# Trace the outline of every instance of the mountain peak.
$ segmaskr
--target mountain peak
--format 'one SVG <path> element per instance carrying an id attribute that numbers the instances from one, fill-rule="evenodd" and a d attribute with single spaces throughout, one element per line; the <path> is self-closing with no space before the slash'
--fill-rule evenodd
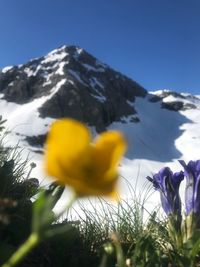
<path id="1" fill-rule="evenodd" d="M 67 56 L 71 56 L 75 58 L 78 58 L 79 56 L 84 50 L 78 46 L 72 45 L 63 45 L 58 48 L 53 50 L 46 55 L 45 58 L 45 59 L 49 59 L 49 61 L 51 61 L 58 60 L 58 61 L 63 59 Z"/>
<path id="2" fill-rule="evenodd" d="M 103 130 L 107 126 L 115 121 L 120 121 L 122 117 L 134 116 L 131 118 L 135 121 L 135 110 L 132 104 L 136 97 L 144 97 L 147 93 L 145 89 L 137 83 L 103 63 L 80 47 L 71 45 L 69 46 L 62 46 L 50 52 L 45 56 L 31 60 L 25 64 L 22 65 L 4 68 L 0 74 L 0 92 L 6 101 L 22 104 L 30 103 L 40 99 L 40 105 L 37 109 L 40 117 L 44 118 L 48 117 L 55 118 L 70 117 L 77 119 L 95 127 L 99 131 Z"/>

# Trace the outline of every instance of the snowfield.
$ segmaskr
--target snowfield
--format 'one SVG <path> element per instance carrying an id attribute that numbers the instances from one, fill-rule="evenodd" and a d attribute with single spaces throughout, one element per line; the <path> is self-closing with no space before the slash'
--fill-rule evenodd
<path id="1" fill-rule="evenodd" d="M 195 101 L 197 108 L 178 112 L 165 109 L 160 107 L 160 102 L 155 103 L 148 101 L 149 95 L 145 98 L 137 98 L 133 104 L 137 112 L 140 122 L 136 123 L 130 122 L 129 118 L 126 118 L 124 123 L 114 123 L 107 128 L 109 129 L 116 129 L 123 132 L 128 142 L 128 150 L 120 165 L 119 170 L 122 177 L 119 184 L 120 191 L 123 198 L 128 198 L 131 196 L 128 188 L 128 182 L 135 188 L 137 192 L 144 191 L 145 183 L 147 186 L 146 175 L 150 176 L 161 168 L 167 166 L 171 167 L 173 171 L 178 171 L 182 169 L 177 159 L 182 159 L 186 161 L 200 159 L 200 100 L 197 96 L 194 100 L 190 96 L 184 101 L 188 102 Z M 19 141 L 19 146 L 24 149 L 23 156 L 26 157 L 28 153 L 30 160 L 35 162 L 38 166 L 33 171 L 32 176 L 39 178 L 41 184 L 45 185 L 50 181 L 43 170 L 43 155 L 35 152 L 38 149 L 28 145 L 24 138 L 27 136 L 35 136 L 46 133 L 53 119 L 49 118 L 44 119 L 40 118 L 37 109 L 50 97 L 58 90 L 60 83 L 57 88 L 52 89 L 52 95 L 46 96 L 35 100 L 29 103 L 21 105 L 13 103 L 0 99 L 0 106 L 1 114 L 7 121 L 6 126 L 11 132 L 7 138 L 7 145 L 16 145 Z M 147 206 L 152 209 L 159 201 L 159 195 L 155 192 L 148 201 Z M 58 210 L 66 200 L 64 196 L 59 203 Z M 174 99 L 169 97 L 163 101 L 174 101 Z M 95 129 L 91 128 L 93 135 L 96 135 Z M 184 186 L 181 186 L 181 193 L 183 195 Z M 68 197 L 68 193 L 65 193 L 66 197 Z"/>

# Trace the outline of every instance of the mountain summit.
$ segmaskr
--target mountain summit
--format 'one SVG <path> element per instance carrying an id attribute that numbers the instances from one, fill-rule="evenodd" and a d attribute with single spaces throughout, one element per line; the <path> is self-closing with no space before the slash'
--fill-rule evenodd
<path id="1" fill-rule="evenodd" d="M 134 110 L 133 103 L 136 97 L 145 97 L 147 92 L 144 88 L 124 75 L 114 70 L 91 55 L 81 48 L 76 46 L 63 46 L 47 54 L 46 56 L 34 59 L 23 65 L 3 68 L 0 74 L 0 92 L 3 96 L 2 99 L 19 104 L 25 104 L 40 98 L 40 104 L 37 109 L 41 118 L 53 118 L 72 117 L 95 127 L 98 132 L 103 130 L 114 121 L 119 121 L 129 116 L 132 121 L 137 121 L 136 111 Z"/>

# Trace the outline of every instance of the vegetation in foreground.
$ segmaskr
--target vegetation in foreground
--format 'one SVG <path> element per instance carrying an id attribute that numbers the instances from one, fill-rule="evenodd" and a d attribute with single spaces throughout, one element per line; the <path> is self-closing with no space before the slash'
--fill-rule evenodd
<path id="1" fill-rule="evenodd" d="M 145 212 L 145 203 L 149 190 L 147 186 L 147 195 L 143 198 L 131 188 L 132 200 L 122 200 L 116 205 L 112 205 L 99 198 L 101 209 L 97 212 L 95 205 L 92 211 L 80 205 L 82 212 L 75 220 L 71 219 L 68 212 L 74 200 L 83 196 L 98 196 L 107 195 L 117 199 L 115 183 L 117 179 L 116 166 L 119 159 L 124 151 L 125 144 L 121 135 L 112 132 L 111 135 L 101 136 L 100 141 L 90 146 L 90 139 L 87 138 L 85 143 L 80 145 L 84 152 L 80 157 L 89 158 L 89 180 L 85 179 L 85 173 L 79 164 L 77 171 L 73 170 L 72 174 L 78 179 L 80 183 L 71 183 L 71 170 L 64 165 L 55 165 L 53 169 L 48 166 L 58 180 L 59 184 L 54 182 L 46 188 L 40 187 L 38 180 L 31 177 L 31 170 L 35 167 L 34 163 L 29 164 L 28 160 L 22 161 L 20 157 L 20 152 L 13 148 L 4 148 L 3 139 L 0 145 L 0 179 L 1 183 L 0 192 L 0 263 L 1 267 L 19 266 L 23 267 L 28 266 L 57 266 L 91 266 L 109 267 L 116 266 L 121 267 L 130 266 L 159 266 L 167 267 L 178 266 L 200 266 L 199 252 L 200 248 L 199 223 L 200 201 L 199 195 L 200 161 L 191 161 L 187 165 L 181 160 L 184 170 L 174 174 L 168 167 L 163 169 L 152 177 L 148 177 L 149 181 L 153 183 L 154 188 L 160 192 L 162 206 L 166 214 L 166 219 L 159 220 L 156 210 L 146 217 Z M 53 209 L 63 193 L 65 184 L 71 185 L 75 191 L 65 209 L 59 214 L 54 214 Z M 62 163 L 65 158 L 56 147 L 55 136 L 54 133 L 49 144 L 54 153 L 47 156 L 53 164 L 57 164 L 55 160 L 59 155 Z M 182 206 L 179 194 L 179 185 L 186 176 L 186 212 L 182 215 Z M 74 124 L 70 121 L 72 127 L 79 127 L 78 132 L 88 136 L 88 131 L 80 124 Z M 67 151 L 67 161 L 71 160 L 71 154 Z M 71 144 L 71 140 L 66 144 L 66 149 Z M 3 127 L 2 119 L 0 123 L 1 131 Z M 91 161 L 91 152 L 92 158 L 96 157 L 96 161 Z M 97 183 L 93 182 L 94 176 L 96 181 L 101 180 Z M 102 156 L 107 156 L 106 161 Z M 77 156 L 73 151 L 73 156 Z"/>

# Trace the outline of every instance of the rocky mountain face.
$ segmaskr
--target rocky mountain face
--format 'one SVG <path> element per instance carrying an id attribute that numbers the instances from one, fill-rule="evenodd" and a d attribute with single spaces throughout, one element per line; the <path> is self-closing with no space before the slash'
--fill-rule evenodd
<path id="1" fill-rule="evenodd" d="M 0 94 L 4 100 L 22 105 L 39 99 L 41 103 L 38 107 L 37 111 L 40 118 L 56 118 L 69 117 L 74 118 L 86 123 L 91 126 L 95 126 L 97 132 L 104 130 L 106 126 L 110 125 L 113 121 L 122 121 L 127 117 L 134 122 L 139 121 L 134 106 L 135 97 L 146 97 L 147 91 L 137 83 L 101 62 L 81 48 L 74 46 L 63 46 L 51 52 L 43 57 L 34 59 L 23 65 L 14 66 L 5 68 L 0 71 Z"/>

